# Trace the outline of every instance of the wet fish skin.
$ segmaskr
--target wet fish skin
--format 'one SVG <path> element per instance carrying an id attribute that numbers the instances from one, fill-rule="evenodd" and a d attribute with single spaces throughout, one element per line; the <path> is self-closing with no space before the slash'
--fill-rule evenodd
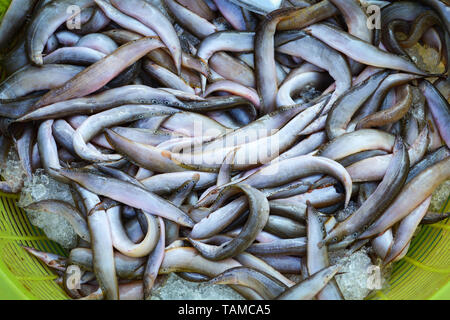
<path id="1" fill-rule="evenodd" d="M 92 249 L 92 260 L 93 270 L 96 275 L 98 281 L 101 289 L 106 298 L 106 299 L 117 300 L 119 299 L 119 288 L 114 259 L 113 247 L 109 225 L 105 211 L 101 210 L 90 212 L 100 201 L 98 196 L 82 188 L 78 188 L 79 191 L 83 198 L 86 208 L 90 213 L 87 217 L 87 221 L 91 239 Z"/>
<path id="2" fill-rule="evenodd" d="M 448 124 L 450 121 L 450 106 L 448 102 L 436 88 L 427 80 L 423 80 L 420 84 L 419 87 L 426 98 L 427 102 L 437 126 L 437 127 L 442 138 L 446 143 L 447 147 L 450 147 L 450 130 Z"/>
<path id="3" fill-rule="evenodd" d="M 233 3 L 237 5 L 247 9 L 250 11 L 260 14 L 267 14 L 275 10 L 280 8 L 282 1 L 280 0 L 269 0 L 264 3 L 259 2 L 261 1 L 255 0 L 229 0 Z"/>
<path id="4" fill-rule="evenodd" d="M 278 300 L 312 300 L 314 296 L 316 296 L 338 272 L 340 268 L 339 266 L 331 266 L 316 273 L 294 286 L 286 290 L 286 291 L 276 298 Z"/>
<path id="5" fill-rule="evenodd" d="M 450 11 L 449 8 L 448 3 L 445 3 L 445 1 L 429 0 L 421 0 L 423 3 L 431 7 L 438 12 L 440 16 L 443 20 L 445 24 L 448 33 L 449 31 L 450 33 L 450 20 L 448 16 Z"/>
<path id="6" fill-rule="evenodd" d="M 273 299 L 287 289 L 287 286 L 275 278 L 269 275 L 251 268 L 243 267 L 235 267 L 237 268 L 228 269 L 223 273 L 208 281 L 211 284 L 228 284 L 243 285 L 253 289 L 265 299 Z"/>
<path id="7" fill-rule="evenodd" d="M 202 39 L 215 32 L 218 31 L 216 26 L 205 19 L 186 8 L 174 0 L 164 0 L 164 3 L 175 18 L 181 25 L 194 35 L 200 39 Z"/>
<path id="8" fill-rule="evenodd" d="M 165 156 L 166 152 L 150 145 L 135 142 L 124 137 L 116 133 L 113 130 L 107 129 L 105 131 L 107 139 L 117 152 L 123 154 L 132 162 L 149 170 L 155 171 L 163 173 L 176 172 L 189 171 Z"/>
<path id="9" fill-rule="evenodd" d="M 383 71 L 376 74 L 357 86 L 355 86 L 341 96 L 333 105 L 328 115 L 326 126 L 327 134 L 329 139 L 332 140 L 347 132 L 347 127 L 353 116 L 364 103 L 375 91 L 383 80 L 389 75 L 389 71 Z"/>
<path id="10" fill-rule="evenodd" d="M 296 238 L 301 237 L 306 235 L 306 228 L 304 224 L 298 222 L 288 218 L 274 215 L 270 215 L 264 230 L 282 238 Z"/>
<path id="11" fill-rule="evenodd" d="M 450 217 L 450 212 L 443 213 L 427 212 L 421 221 L 420 224 L 434 224 L 447 219 Z"/>
<path id="12" fill-rule="evenodd" d="M 316 66 L 328 71 L 329 75 L 336 81 L 335 89 L 327 105 L 322 112 L 324 116 L 331 108 L 338 97 L 351 88 L 352 84 L 352 75 L 346 58 L 342 54 L 325 43 L 306 33 L 303 31 L 293 31 L 281 33 L 275 38 L 277 51 L 301 58 Z"/>
<path id="13" fill-rule="evenodd" d="M 158 233 L 159 229 L 159 225 L 156 218 L 152 215 L 145 212 L 143 213 L 146 224 L 146 233 L 144 239 L 138 243 L 135 243 L 129 239 L 121 221 L 121 209 L 119 205 L 108 209 L 107 211 L 112 237 L 113 244 L 114 248 L 123 254 L 130 257 L 137 258 L 145 257 L 153 251 L 157 244 L 159 239 Z"/>
<path id="14" fill-rule="evenodd" d="M 264 227 L 269 217 L 269 206 L 267 198 L 259 191 L 245 184 L 240 184 L 234 187 L 238 188 L 244 192 L 248 198 L 250 211 L 248 219 L 238 237 L 220 246 L 210 246 L 194 240 L 189 238 L 189 240 L 197 250 L 199 250 L 206 258 L 214 261 L 226 259 L 242 252 L 249 247 L 259 233 Z"/>
<path id="15" fill-rule="evenodd" d="M 410 85 L 406 85 L 401 87 L 400 88 L 400 98 L 398 102 L 390 108 L 368 116 L 360 120 L 357 125 L 356 129 L 366 128 L 384 125 L 395 122 L 399 120 L 405 116 L 411 106 L 413 101 L 413 97 L 412 90 Z"/>
<path id="16" fill-rule="evenodd" d="M 143 269 L 142 267 L 145 262 L 145 258 L 131 258 L 123 255 L 117 252 L 114 252 L 114 262 L 116 266 L 117 275 L 123 279 L 138 279 L 142 277 L 143 273 Z M 86 248 L 75 248 L 70 251 L 69 257 L 69 261 L 71 264 L 75 264 L 88 271 L 93 271 L 93 256 L 92 249 Z"/>
<path id="17" fill-rule="evenodd" d="M 62 85 L 84 70 L 84 68 L 80 66 L 50 64 L 39 67 L 28 65 L 14 73 L 4 80 L 0 85 L 0 99 L 15 99 L 30 95 L 32 92 L 52 89 Z"/>
<path id="18" fill-rule="evenodd" d="M 90 236 L 86 220 L 78 210 L 68 203 L 63 201 L 55 200 L 42 200 L 44 201 L 34 202 L 24 208 L 27 210 L 29 210 L 41 212 L 45 212 L 59 215 L 65 218 L 72 226 L 77 234 L 85 241 L 90 242 Z"/>
<path id="19" fill-rule="evenodd" d="M 230 1 L 224 0 L 213 0 L 217 8 L 220 12 L 225 18 L 234 28 L 234 29 L 243 31 L 248 30 L 254 31 L 254 27 L 252 19 L 249 19 L 251 16 L 250 12 L 244 13 L 242 8 L 236 5 Z"/>
<path id="20" fill-rule="evenodd" d="M 372 45 L 357 38 L 351 35 L 326 24 L 316 24 L 306 28 L 304 31 L 318 38 L 337 50 L 342 52 L 356 61 L 361 63 L 378 67 L 403 71 L 423 76 L 428 76 L 428 73 L 421 70 L 411 62 L 399 56 L 385 52 Z"/>
<path id="21" fill-rule="evenodd" d="M 287 30 L 297 29 L 301 29 L 309 25 L 320 21 L 325 20 L 335 15 L 339 14 L 339 10 L 328 0 L 324 0 L 312 5 L 302 8 L 301 7 L 297 8 L 291 16 L 278 24 L 277 29 L 278 31 Z"/>
<path id="22" fill-rule="evenodd" d="M 149 27 L 156 32 L 161 40 L 167 47 L 173 58 L 178 74 L 181 72 L 181 44 L 172 24 L 161 12 L 161 11 L 150 3 L 144 1 L 134 0 L 111 0 L 112 4 L 127 14 L 137 19 Z"/>
<path id="23" fill-rule="evenodd" d="M 167 274 L 171 272 L 192 272 L 202 274 L 210 277 L 214 277 L 231 268 L 240 266 L 242 265 L 232 258 L 219 261 L 212 261 L 205 258 L 194 248 L 190 247 L 176 247 L 172 248 L 167 248 L 163 262 L 160 269 L 160 274 Z M 246 298 L 252 300 L 260 300 L 263 298 L 254 291 L 248 288 L 240 286 L 229 285 L 235 290 Z"/>
<path id="24" fill-rule="evenodd" d="M 386 265 L 393 261 L 402 253 L 405 248 L 410 242 L 418 226 L 423 218 L 426 214 L 431 202 L 431 196 L 430 196 L 399 223 L 399 225 L 396 231 L 393 245 L 390 248 L 385 258 L 383 263 Z"/>
<path id="25" fill-rule="evenodd" d="M 77 128 L 73 137 L 73 146 L 78 156 L 85 160 L 89 160 L 94 162 L 119 160 L 122 157 L 119 155 L 106 155 L 87 147 L 87 143 L 104 129 L 111 126 L 159 115 L 170 115 L 178 112 L 177 109 L 172 108 L 161 105 L 124 105 L 98 113 L 89 117 Z"/>
<path id="26" fill-rule="evenodd" d="M 254 40 L 255 34 L 251 32 L 218 31 L 212 34 L 205 38 L 200 44 L 197 51 L 197 57 L 204 63 L 208 65 L 209 60 L 216 52 L 221 51 L 246 52 L 253 51 L 254 47 Z M 202 90 L 205 91 L 206 85 L 206 77 L 202 76 Z"/>
<path id="27" fill-rule="evenodd" d="M 263 272 L 275 278 L 288 287 L 292 287 L 295 283 L 287 278 L 281 273 L 273 268 L 263 260 L 251 254 L 244 252 L 234 258 L 241 264 L 246 267 L 252 268 L 258 271 Z"/>
<path id="28" fill-rule="evenodd" d="M 369 238 L 374 236 L 383 232 L 397 222 L 401 220 L 413 209 L 421 203 L 429 196 L 430 196 L 437 186 L 450 177 L 450 158 L 447 158 L 422 171 L 421 173 L 407 183 L 400 192 L 397 198 L 373 224 L 362 234 L 358 237 L 361 239 Z M 417 185 L 426 186 L 425 188 L 421 187 L 417 189 Z M 414 190 L 421 190 L 418 192 Z"/>
<path id="29" fill-rule="evenodd" d="M 320 219 L 320 213 L 312 206 L 310 202 L 307 202 L 307 214 L 306 218 L 307 226 L 307 240 L 306 263 L 308 271 L 308 274 L 314 274 L 330 266 L 327 246 L 320 246 L 321 243 L 326 235 L 326 228 Z M 339 287 L 333 278 L 330 281 L 316 297 L 320 300 L 342 300 L 344 299 Z"/>
<path id="30" fill-rule="evenodd" d="M 82 36 L 78 40 L 74 46 L 79 47 L 89 48 L 103 53 L 106 55 L 113 53 L 119 47 L 117 43 L 107 35 L 99 33 L 93 33 Z"/>
<path id="31" fill-rule="evenodd" d="M 10 46 L 10 43 L 13 38 L 26 21 L 27 16 L 32 12 L 37 0 L 13 0 L 10 4 L 3 16 L 0 25 L 0 48 L 4 49 Z"/>
<path id="32" fill-rule="evenodd" d="M 106 27 L 111 21 L 103 12 L 100 8 L 95 8 L 93 13 L 89 19 L 89 20 L 84 23 L 81 24 L 81 26 L 80 30 L 75 30 L 76 33 L 86 34 L 93 33 L 97 32 Z"/>
<path id="33" fill-rule="evenodd" d="M 35 106 L 40 107 L 54 103 L 70 99 L 83 97 L 101 88 L 125 69 L 140 59 L 150 51 L 163 46 L 162 42 L 156 39 L 150 37 L 146 37 L 129 43 L 124 45 L 103 59 L 92 65 L 87 68 L 60 87 L 52 90 L 45 95 Z M 96 79 L 95 83 L 91 79 Z"/>
<path id="34" fill-rule="evenodd" d="M 43 58 L 42 54 L 47 41 L 60 25 L 69 20 L 75 15 L 71 10 L 66 9 L 72 5 L 72 0 L 60 0 L 53 2 L 49 2 L 41 8 L 33 18 L 33 20 L 28 28 L 26 43 L 27 50 L 29 59 L 35 64 L 39 66 L 43 65 Z M 81 9 L 87 8 L 92 6 L 95 4 L 94 0 L 77 0 L 77 6 Z"/>
<path id="35" fill-rule="evenodd" d="M 341 12 L 345 20 L 349 30 L 349 33 L 369 43 L 372 43 L 373 37 L 373 32 L 367 26 L 367 21 L 368 17 L 364 10 L 359 1 L 353 0 L 350 1 L 346 0 L 330 0 L 330 2 L 336 6 Z"/>
<path id="36" fill-rule="evenodd" d="M 346 167 L 354 182 L 377 181 L 382 180 L 386 172 L 389 162 L 392 158 L 392 154 L 384 154 L 386 155 L 375 156 L 360 160 Z M 413 166 L 422 159 L 426 152 L 429 141 L 428 136 L 429 129 L 426 125 L 408 150 L 410 161 L 410 166 Z M 407 175 L 410 176 L 411 172 Z"/>
<path id="37" fill-rule="evenodd" d="M 394 145 L 395 139 L 393 135 L 384 132 L 380 130 L 370 129 L 365 129 L 345 134 L 335 139 L 325 146 L 319 151 L 318 156 L 327 157 L 334 160 L 340 160 L 350 155 L 363 151 L 379 149 L 389 152 L 391 152 Z"/>
<path id="38" fill-rule="evenodd" d="M 62 64 L 85 65 L 89 65 L 94 63 L 105 57 L 106 55 L 93 49 L 81 47 L 66 47 L 58 49 L 47 55 L 43 58 L 43 64 Z"/>
<path id="39" fill-rule="evenodd" d="M 116 8 L 108 2 L 103 0 L 94 0 L 97 5 L 104 13 L 108 18 L 115 22 L 122 27 L 127 29 L 138 33 L 144 36 L 156 36 L 156 33 L 150 28 L 145 25 L 139 21 L 125 14 Z"/>
<path id="40" fill-rule="evenodd" d="M 23 131 L 21 132 L 21 136 L 18 138 L 14 138 L 17 152 L 23 168 L 26 173 L 28 178 L 31 179 L 33 170 L 32 167 L 32 150 L 36 132 L 34 127 L 32 124 L 28 124 L 23 127 Z"/>
<path id="41" fill-rule="evenodd" d="M 407 39 L 399 41 L 400 45 L 404 47 L 409 48 L 418 42 L 425 32 L 427 30 L 437 24 L 440 25 L 441 21 L 436 13 L 432 11 L 426 11 L 419 15 L 416 19 L 411 27 L 411 31 L 408 36 Z"/>
<path id="42" fill-rule="evenodd" d="M 278 90 L 277 76 L 276 71 L 274 49 L 274 37 L 278 23 L 287 18 L 292 11 L 291 9 L 280 9 L 266 16 L 256 31 L 254 52 L 255 58 L 254 62 L 256 75 L 258 93 L 261 98 L 261 112 L 263 115 L 274 111 L 276 106 L 276 98 Z"/>
<path id="43" fill-rule="evenodd" d="M 156 89 L 141 85 L 128 85 L 123 87 L 107 90 L 101 93 L 81 98 L 74 99 L 49 105 L 38 109 L 27 114 L 16 121 L 20 122 L 45 119 L 51 117 L 63 117 L 78 114 L 89 114 L 104 111 L 121 105 L 134 104 L 156 104 L 177 107 L 177 108 L 186 105 L 171 94 L 162 90 Z"/>
<path id="44" fill-rule="evenodd" d="M 279 255 L 300 256 L 304 256 L 306 253 L 306 249 L 307 241 L 305 236 L 300 238 L 296 238 L 276 240 L 272 241 L 268 243 L 260 243 L 254 244 L 247 249 L 246 252 L 257 255 L 261 256 L 272 255 Z"/>
<path id="45" fill-rule="evenodd" d="M 361 109 L 359 113 L 352 122 L 352 124 L 359 121 L 365 117 L 377 112 L 382 104 L 383 99 L 387 98 L 388 92 L 393 88 L 398 86 L 407 84 L 413 80 L 422 78 L 421 76 L 405 73 L 395 73 L 388 76 L 380 85 L 376 91 L 372 96 Z"/>
<path id="46" fill-rule="evenodd" d="M 52 253 L 42 252 L 40 251 L 30 247 L 22 246 L 22 248 L 32 255 L 36 257 L 43 262 L 49 267 L 56 270 L 60 271 L 64 271 L 66 269 L 67 265 L 67 258 Z"/>
<path id="47" fill-rule="evenodd" d="M 182 211 L 169 202 L 158 196 L 144 189 L 129 183 L 112 178 L 105 177 L 85 170 L 67 169 L 62 169 L 58 172 L 69 179 L 82 185 L 89 190 L 97 194 L 105 196 L 117 201 L 153 214 L 161 216 L 178 223 L 183 226 L 192 227 L 194 224 L 190 218 Z"/>
<path id="48" fill-rule="evenodd" d="M 395 199 L 395 198 L 401 191 L 406 180 L 410 165 L 409 158 L 406 148 L 401 138 L 397 138 L 394 147 L 394 155 L 391 160 L 387 171 L 382 181 L 374 192 L 361 206 L 358 210 L 345 220 L 337 225 L 334 229 L 329 232 L 321 244 L 340 242 L 346 236 L 350 235 L 354 238 L 358 237 L 361 231 L 366 228 L 381 215 Z"/>

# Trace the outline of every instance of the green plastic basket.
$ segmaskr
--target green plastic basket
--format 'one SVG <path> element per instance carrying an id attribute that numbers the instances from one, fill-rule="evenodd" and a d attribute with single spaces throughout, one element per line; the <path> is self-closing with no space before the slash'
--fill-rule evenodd
<path id="1" fill-rule="evenodd" d="M 0 193 L 0 299 L 68 299 L 68 297 L 60 287 L 54 281 L 57 277 L 49 268 L 23 250 L 20 245 L 30 246 L 42 251 L 66 255 L 63 249 L 56 243 L 47 239 L 42 231 L 31 225 L 24 211 L 16 206 L 18 195 L 5 195 Z M 373 294 L 370 298 L 375 299 L 403 300 L 408 299 L 441 299 L 450 300 L 450 219 L 446 221 L 430 226 L 424 226 L 412 243 L 406 257 L 396 264 L 388 288 Z M 5 11 L 10 0 L 0 0 L 0 14 Z M 445 209 L 450 209 L 448 202 Z"/>
<path id="2" fill-rule="evenodd" d="M 64 299 L 68 298 L 64 292 L 54 281 L 57 277 L 49 268 L 36 259 L 30 256 L 20 245 L 30 246 L 40 250 L 65 255 L 64 250 L 56 243 L 47 239 L 41 230 L 31 225 L 24 211 L 16 206 L 18 196 L 0 194 L 0 299 Z M 383 291 L 379 291 L 371 295 L 371 299 L 403 300 L 408 299 L 450 299 L 450 266 L 450 219 L 446 221 L 430 226 L 424 226 L 411 245 L 407 257 L 395 264 L 389 287 Z M 447 203 L 447 209 L 450 209 L 450 203 Z"/>

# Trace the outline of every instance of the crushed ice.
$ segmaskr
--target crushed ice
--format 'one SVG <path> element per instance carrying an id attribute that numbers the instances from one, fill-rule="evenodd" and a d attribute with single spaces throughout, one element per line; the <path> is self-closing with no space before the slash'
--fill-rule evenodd
<path id="1" fill-rule="evenodd" d="M 346 255 L 347 251 L 343 250 L 335 252 L 330 252 L 330 261 L 331 265 L 339 264 L 343 266 L 339 274 L 335 277 L 338 285 L 346 300 L 364 300 L 370 292 L 375 289 L 380 289 L 387 284 L 386 278 L 383 274 L 382 270 L 377 266 L 373 265 L 368 253 L 368 249 L 363 248 L 348 256 Z M 378 270 L 381 272 L 377 273 L 373 272 Z"/>
<path id="2" fill-rule="evenodd" d="M 3 179 L 8 183 L 12 190 L 20 190 L 26 178 L 26 173 L 20 161 L 17 153 L 14 148 L 10 148 L 10 150 L 7 157 L 7 161 L 4 163 L 0 163 L 0 174 Z"/>
<path id="3" fill-rule="evenodd" d="M 243 297 L 228 286 L 224 285 L 212 285 L 204 283 L 196 283 L 187 281 L 172 273 L 170 274 L 166 283 L 155 291 L 151 299 L 154 300 L 206 300 L 204 299 L 213 300 L 243 300 Z"/>
<path id="4" fill-rule="evenodd" d="M 68 202 L 74 205 L 73 199 L 71 194 L 69 185 L 57 181 L 45 174 L 44 169 L 38 169 L 31 180 L 26 180 L 20 196 L 18 204 L 20 207 L 24 207 L 34 202 L 45 200 L 59 200 Z M 77 243 L 77 235 L 67 220 L 61 216 L 48 213 L 25 210 L 31 223 L 44 231 L 48 238 L 57 242 L 65 248 L 70 249 L 76 247 Z"/>

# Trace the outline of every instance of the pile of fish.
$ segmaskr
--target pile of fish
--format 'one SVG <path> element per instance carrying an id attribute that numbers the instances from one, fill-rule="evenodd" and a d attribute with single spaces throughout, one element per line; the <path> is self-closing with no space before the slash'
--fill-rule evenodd
<path id="1" fill-rule="evenodd" d="M 330 265 L 329 252 L 345 249 L 350 253 L 368 247 L 384 266 L 404 257 L 418 225 L 447 219 L 449 215 L 428 212 L 433 191 L 450 177 L 450 130 L 448 64 L 450 5 L 447 0 L 393 1 L 325 0 L 321 1 L 283 0 L 114 0 L 13 0 L 0 25 L 0 43 L 5 80 L 0 84 L 0 158 L 3 163 L 11 147 L 15 148 L 28 179 L 41 167 L 50 177 L 71 186 L 75 206 L 65 201 L 49 200 L 34 202 L 24 209 L 53 213 L 67 218 L 79 237 L 78 247 L 70 251 L 68 258 L 25 248 L 60 274 L 59 281 L 70 297 L 77 299 L 142 299 L 151 297 L 153 288 L 164 283 L 165 275 L 173 272 L 190 281 L 229 285 L 246 299 L 343 299 L 334 276 L 340 272 L 340 265 Z M 432 69 L 427 70 L 410 48 L 417 46 L 432 48 L 438 56 Z M 20 192 L 6 181 L 0 183 L 1 193 Z M 302 276 L 298 284 L 285 276 L 294 273 Z"/>

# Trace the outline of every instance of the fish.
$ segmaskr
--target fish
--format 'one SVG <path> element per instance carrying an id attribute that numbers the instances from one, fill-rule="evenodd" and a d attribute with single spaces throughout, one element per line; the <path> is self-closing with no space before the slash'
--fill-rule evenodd
<path id="1" fill-rule="evenodd" d="M 141 278 L 143 274 L 143 266 L 145 263 L 145 258 L 132 258 L 125 256 L 121 254 L 116 251 L 113 256 L 117 274 L 120 278 L 134 280 Z M 84 269 L 89 271 L 93 271 L 93 253 L 92 249 L 88 248 L 75 248 L 70 251 L 68 259 L 71 264 L 77 265 Z"/>
<path id="2" fill-rule="evenodd" d="M 63 201 L 55 200 L 42 200 L 44 201 L 34 202 L 24 207 L 24 209 L 33 211 L 42 212 L 59 215 L 65 218 L 71 225 L 80 238 L 88 242 L 91 242 L 88 226 L 85 217 L 74 207 L 68 203 Z"/>
<path id="3" fill-rule="evenodd" d="M 152 29 L 136 19 L 124 13 L 116 8 L 110 3 L 106 1 L 100 0 L 95 0 L 95 2 L 102 11 L 106 17 L 115 22 L 120 26 L 140 34 L 144 36 L 157 36 L 156 32 L 152 30 Z"/>
<path id="4" fill-rule="evenodd" d="M 76 15 L 76 11 L 67 9 L 73 3 L 69 0 L 59 0 L 54 2 L 50 2 L 46 4 L 41 8 L 39 10 L 33 18 L 27 31 L 26 43 L 27 53 L 31 62 L 38 66 L 43 66 L 43 53 L 45 45 L 50 37 L 62 24 Z M 77 1 L 77 5 L 80 10 L 94 6 L 95 4 L 94 0 L 82 0 Z"/>
<path id="5" fill-rule="evenodd" d="M 29 248 L 24 249 L 55 271 L 56 281 L 70 298 L 80 300 L 149 300 L 166 282 L 171 272 L 190 282 L 227 285 L 248 300 L 287 299 L 343 300 L 346 294 L 334 278 L 344 266 L 329 257 L 345 250 L 344 259 L 363 249 L 383 267 L 405 258 L 421 225 L 437 223 L 448 218 L 448 213 L 436 214 L 430 208 L 434 190 L 450 177 L 448 126 L 448 0 L 395 1 L 311 0 L 171 0 L 157 1 L 135 0 L 13 0 L 0 25 L 0 49 L 4 78 L 0 83 L 0 157 L 1 171 L 0 192 L 7 197 L 29 194 L 36 176 L 53 180 L 70 191 L 71 199 L 43 199 L 27 202 L 23 210 L 59 215 L 71 225 L 79 241 L 66 258 Z M 432 59 L 413 56 L 420 47 L 430 50 Z M 79 289 L 73 289 L 73 272 L 81 273 Z M 369 12 L 375 5 L 380 9 L 380 21 Z"/>
<path id="6" fill-rule="evenodd" d="M 160 274 L 168 274 L 172 272 L 193 272 L 202 274 L 210 277 L 214 277 L 231 268 L 242 266 L 237 261 L 231 258 L 218 261 L 212 261 L 205 258 L 197 251 L 191 247 L 176 247 L 172 248 L 167 248 L 165 254 L 159 273 Z M 240 286 L 230 285 L 236 291 L 248 299 L 255 300 L 260 300 L 263 298 L 251 289 Z"/>
<path id="7" fill-rule="evenodd" d="M 110 226 L 113 245 L 116 250 L 129 257 L 138 258 L 144 257 L 151 253 L 155 248 L 159 239 L 159 225 L 156 218 L 152 215 L 147 213 L 144 210 L 144 216 L 146 220 L 147 232 L 143 240 L 139 243 L 135 243 L 129 239 L 123 226 L 121 220 L 120 206 L 115 206 L 107 210 L 108 219 Z"/>
<path id="8" fill-rule="evenodd" d="M 316 273 L 302 281 L 298 283 L 294 286 L 288 289 L 276 298 L 278 300 L 312 300 L 329 282 L 332 278 L 336 275 L 340 268 L 339 266 L 332 266 L 319 271 Z"/>
<path id="9" fill-rule="evenodd" d="M 158 36 L 165 45 L 171 54 L 173 58 L 178 74 L 181 72 L 181 44 L 174 28 L 169 20 L 152 4 L 144 1 L 134 0 L 127 1 L 119 0 L 111 0 L 111 3 L 120 10 L 140 21 L 157 33 Z"/>
<path id="10" fill-rule="evenodd" d="M 262 297 L 267 300 L 273 299 L 286 290 L 286 285 L 269 275 L 253 269 L 244 267 L 235 267 L 227 270 L 223 273 L 208 281 L 211 284 L 227 284 L 242 285 L 253 289 Z"/>
<path id="11" fill-rule="evenodd" d="M 360 239 L 364 239 L 383 232 L 391 226 L 403 218 L 416 207 L 432 194 L 432 191 L 450 176 L 449 165 L 450 158 L 446 158 L 423 171 L 405 185 L 399 193 L 397 198 L 367 230 L 359 236 Z M 427 187 L 423 188 L 420 188 L 420 195 L 412 196 L 410 195 L 416 195 L 415 187 L 419 184 Z"/>
<path id="12" fill-rule="evenodd" d="M 212 34 L 202 40 L 197 51 L 197 57 L 204 63 L 208 65 L 210 59 L 215 53 L 220 51 L 243 52 L 250 52 L 254 50 L 255 34 L 252 32 L 242 32 L 224 31 L 220 31 Z M 206 77 L 202 77 L 202 90 L 205 91 L 206 85 Z"/>
<path id="13" fill-rule="evenodd" d="M 112 79 L 125 69 L 134 63 L 150 51 L 164 46 L 162 42 L 152 37 L 147 37 L 126 44 L 120 47 L 114 52 L 83 70 L 82 72 L 68 81 L 62 86 L 51 90 L 36 103 L 36 108 L 73 98 L 80 98 L 94 92 L 104 86 Z M 97 80 L 95 84 L 90 81 L 94 76 Z"/>
<path id="14" fill-rule="evenodd" d="M 6 11 L 3 16 L 2 20 L 0 24 L 0 48 L 4 49 L 5 48 L 9 47 L 14 37 L 20 30 L 21 26 L 25 23 L 27 18 L 33 10 L 36 4 L 37 0 L 13 0 L 9 5 Z"/>
<path id="15" fill-rule="evenodd" d="M 58 172 L 63 176 L 81 185 L 92 192 L 106 196 L 112 199 L 153 214 L 161 216 L 185 226 L 193 227 L 193 222 L 186 214 L 171 203 L 156 195 L 140 187 L 127 182 L 93 173 L 87 170 L 65 169 L 60 169 Z M 109 183 L 109 187 L 103 183 Z M 115 184 L 115 188 L 110 187 Z M 128 196 L 128 200 L 124 199 Z"/>
<path id="16" fill-rule="evenodd" d="M 52 104 L 29 112 L 15 121 L 22 122 L 75 115 L 80 114 L 90 114 L 99 112 L 123 105 L 134 104 L 154 104 L 170 106 L 179 108 L 185 104 L 171 94 L 161 90 L 141 85 L 128 85 L 104 91 L 101 93 L 88 96 L 84 98 L 73 99 L 62 102 Z"/>
<path id="17" fill-rule="evenodd" d="M 22 248 L 32 255 L 36 257 L 41 261 L 43 262 L 49 267 L 56 270 L 60 271 L 64 271 L 67 267 L 67 258 L 64 257 L 56 254 L 44 252 L 39 251 L 34 248 L 23 246 L 22 247 Z"/>
<path id="18" fill-rule="evenodd" d="M 307 224 L 307 239 L 306 262 L 308 274 L 314 274 L 330 266 L 330 263 L 328 253 L 328 247 L 320 245 L 324 239 L 326 227 L 320 220 L 319 212 L 313 207 L 310 202 L 306 202 L 308 207 L 306 220 Z M 331 279 L 330 281 L 316 297 L 320 300 L 344 300 L 343 295 L 339 287 L 334 279 Z"/>
<path id="19" fill-rule="evenodd" d="M 448 126 L 444 125 L 450 120 L 450 106 L 448 102 L 434 86 L 427 80 L 423 80 L 419 86 L 426 99 L 429 108 L 433 116 L 434 121 L 435 121 L 440 134 L 442 138 L 445 142 L 448 148 L 450 145 L 450 132 L 448 132 Z"/>
<path id="20" fill-rule="evenodd" d="M 434 224 L 447 219 L 450 217 L 450 213 L 449 212 L 443 213 L 427 212 L 420 222 L 420 224 Z"/>
<path id="21" fill-rule="evenodd" d="M 200 251 L 202 255 L 211 260 L 215 261 L 233 257 L 233 256 L 242 252 L 248 247 L 249 247 L 259 233 L 263 229 L 267 222 L 269 217 L 269 206 L 267 198 L 259 191 L 245 184 L 239 184 L 233 187 L 242 190 L 248 198 L 249 206 L 249 217 L 238 237 L 220 246 L 213 246 L 201 243 L 201 242 L 188 238 L 191 243 L 196 249 Z"/>
<path id="22" fill-rule="evenodd" d="M 170 12 L 181 25 L 187 30 L 200 39 L 203 39 L 209 35 L 217 31 L 217 27 L 206 19 L 196 14 L 174 0 L 165 0 L 164 3 L 167 7 Z"/>
<path id="23" fill-rule="evenodd" d="M 357 129 L 374 127 L 384 125 L 395 122 L 403 118 L 409 110 L 412 104 L 413 96 L 411 86 L 405 85 L 400 87 L 399 100 L 395 105 L 390 108 L 368 116 L 364 118 L 359 121 L 356 127 Z"/>
<path id="24" fill-rule="evenodd" d="M 36 91 L 48 90 L 58 87 L 62 85 L 84 70 L 84 67 L 58 64 L 50 64 L 39 67 L 28 65 L 18 70 L 3 81 L 0 86 L 0 99 L 16 99 L 27 96 Z M 37 103 L 33 105 L 36 107 Z"/>
<path id="25" fill-rule="evenodd" d="M 100 198 L 96 195 L 83 188 L 77 188 L 83 198 L 86 208 L 89 212 L 87 220 L 92 246 L 92 260 L 93 270 L 99 283 L 102 292 L 107 299 L 112 300 L 119 300 L 119 288 L 114 259 L 114 253 L 110 228 L 105 210 L 95 210 L 95 206 L 100 202 Z M 94 208 L 94 212 L 90 211 Z"/>
<path id="26" fill-rule="evenodd" d="M 394 241 L 392 245 L 389 249 L 384 260 L 383 264 L 388 264 L 393 261 L 402 253 L 405 248 L 410 242 L 412 238 L 417 227 L 427 212 L 429 206 L 431 202 L 431 197 L 428 197 L 427 199 L 409 214 L 399 225 L 394 236 Z"/>
<path id="27" fill-rule="evenodd" d="M 347 128 L 353 116 L 364 103 L 376 90 L 384 79 L 388 76 L 389 72 L 379 72 L 357 86 L 355 86 L 341 96 L 333 105 L 328 114 L 326 125 L 327 134 L 329 139 L 332 140 L 346 133 L 347 133 Z"/>
<path id="28" fill-rule="evenodd" d="M 377 67 L 386 68 L 403 71 L 423 76 L 428 76 L 428 73 L 421 70 L 413 63 L 403 58 L 393 54 L 385 52 L 368 43 L 329 25 L 323 23 L 321 24 L 315 24 L 305 28 L 305 32 L 323 41 L 330 46 L 339 51 L 345 54 L 354 60 L 365 64 Z"/>
<path id="29" fill-rule="evenodd" d="M 280 8 L 282 1 L 280 0 L 270 0 L 266 2 L 262 3 L 258 1 L 252 0 L 229 0 L 233 3 L 237 5 L 245 8 L 253 12 L 260 14 L 266 14 Z"/>
<path id="30" fill-rule="evenodd" d="M 160 105 L 121 105 L 123 106 L 101 112 L 86 119 L 76 130 L 73 137 L 73 146 L 77 154 L 82 158 L 86 160 L 90 160 L 95 162 L 119 160 L 122 156 L 120 155 L 105 155 L 88 148 L 86 144 L 88 142 L 105 128 L 115 124 L 116 125 L 158 115 L 169 115 L 178 112 L 178 110 Z"/>
<path id="31" fill-rule="evenodd" d="M 368 228 L 373 221 L 380 217 L 401 191 L 406 180 L 410 165 L 409 158 L 406 148 L 401 138 L 397 138 L 395 143 L 393 156 L 389 163 L 389 166 L 383 179 L 375 190 L 361 206 L 358 210 L 346 219 L 335 226 L 326 236 L 321 244 L 340 242 L 346 236 L 351 236 L 356 239 L 364 228 Z"/>

